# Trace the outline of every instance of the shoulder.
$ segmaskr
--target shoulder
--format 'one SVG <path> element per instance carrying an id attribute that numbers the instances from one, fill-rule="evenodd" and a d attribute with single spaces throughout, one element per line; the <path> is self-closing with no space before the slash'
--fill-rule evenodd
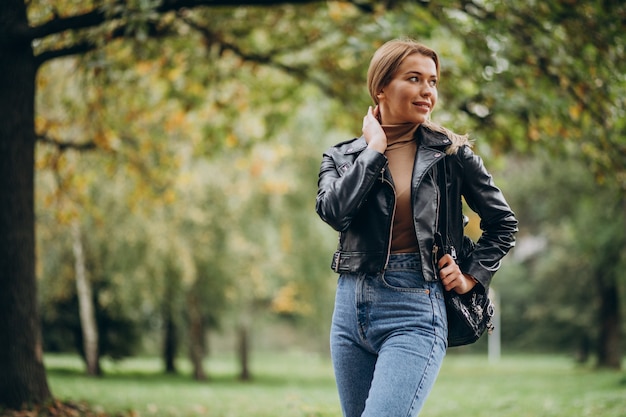
<path id="1" fill-rule="evenodd" d="M 361 137 L 352 139 L 337 143 L 329 148 L 324 154 L 331 157 L 344 157 L 350 155 L 357 155 L 361 152 L 367 147 L 367 143 L 362 135 Z"/>
<path id="2" fill-rule="evenodd" d="M 456 154 L 450 156 L 454 162 L 452 165 L 456 167 L 458 174 L 462 176 L 467 181 L 481 181 L 488 180 L 491 176 L 481 156 L 475 152 L 470 146 L 464 145 L 458 148 L 458 150 Z"/>
<path id="3" fill-rule="evenodd" d="M 471 166 L 483 165 L 482 159 L 479 155 L 475 153 L 470 144 L 459 144 L 454 151 L 454 153 L 447 152 L 450 158 L 456 162 L 456 164 L 460 166 L 464 170 L 473 167 Z"/>
<path id="4" fill-rule="evenodd" d="M 449 144 L 446 148 L 446 154 L 450 155 L 454 155 L 463 149 L 467 149 L 471 152 L 472 143 L 467 134 L 462 135 L 454 132 L 447 128 L 428 120 L 427 122 L 423 123 L 423 127 L 436 135 L 442 136 L 448 139 Z"/>
<path id="5" fill-rule="evenodd" d="M 367 146 L 367 142 L 365 140 L 363 136 L 360 137 L 340 142 L 332 146 L 329 150 L 345 153 L 349 153 L 361 151 Z"/>

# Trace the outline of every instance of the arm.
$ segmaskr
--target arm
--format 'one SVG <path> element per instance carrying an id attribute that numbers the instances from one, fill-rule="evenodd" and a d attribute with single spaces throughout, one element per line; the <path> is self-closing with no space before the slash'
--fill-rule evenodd
<path id="1" fill-rule="evenodd" d="M 316 201 L 316 211 L 322 220 L 338 231 L 343 231 L 348 228 L 354 216 L 364 201 L 369 191 L 380 176 L 383 169 L 387 163 L 386 157 L 373 149 L 366 148 L 357 157 L 352 164 L 347 163 L 337 166 L 332 156 L 336 149 L 332 149 L 324 154 L 320 170 L 318 182 L 318 189 Z"/>
<path id="2" fill-rule="evenodd" d="M 492 277 L 501 265 L 501 260 L 515 244 L 515 234 L 518 229 L 518 222 L 500 190 L 495 184 L 492 177 L 484 166 L 481 158 L 476 155 L 468 147 L 464 147 L 459 150 L 458 156 L 463 170 L 463 187 L 461 191 L 469 207 L 478 214 L 481 220 L 480 228 L 483 232 L 473 249 L 463 261 L 460 266 L 463 273 L 475 278 L 484 288 L 488 288 Z"/>
<path id="3" fill-rule="evenodd" d="M 377 118 L 380 114 L 377 106 L 374 110 L 370 106 L 363 120 L 363 135 L 368 145 L 353 161 L 340 154 L 338 148 L 333 148 L 324 154 L 318 180 L 318 191 L 316 201 L 316 211 L 321 218 L 337 231 L 343 231 L 348 228 L 355 214 L 361 206 L 371 188 L 382 173 L 388 161 L 384 155 L 387 145 L 387 138 Z"/>

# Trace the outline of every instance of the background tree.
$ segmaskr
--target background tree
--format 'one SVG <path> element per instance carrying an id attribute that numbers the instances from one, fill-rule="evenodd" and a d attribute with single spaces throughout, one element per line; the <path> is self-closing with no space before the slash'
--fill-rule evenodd
<path id="1" fill-rule="evenodd" d="M 502 298 L 509 301 L 503 305 L 504 322 L 513 324 L 503 329 L 505 341 L 520 348 L 542 346 L 547 349 L 573 353 L 582 363 L 593 357 L 601 367 L 620 368 L 620 361 L 614 362 L 614 358 L 622 358 L 622 348 L 618 341 L 624 326 L 620 315 L 607 315 L 607 310 L 614 310 L 624 291 L 623 267 L 625 240 L 622 208 L 617 187 L 600 187 L 588 173 L 583 158 L 554 159 L 543 153 L 532 160 L 516 161 L 508 168 L 506 176 L 513 185 L 510 193 L 511 203 L 518 208 L 520 219 L 525 226 L 520 242 L 519 252 L 513 252 L 521 262 L 505 273 L 499 286 Z M 528 251 L 527 243 L 532 240 L 540 242 Z M 545 198 L 528 198 L 529 195 L 539 195 Z M 617 336 L 618 340 L 607 340 Z M 607 349 L 618 349 L 608 353 Z"/>
<path id="2" fill-rule="evenodd" d="M 70 5 L 61 13 L 45 4 L 33 3 L 27 12 L 27 5 L 20 0 L 3 2 L 0 8 L 0 81 L 3 92 L 0 107 L 3 120 L 0 124 L 0 191 L 8 197 L 0 199 L 0 269 L 4 291 L 0 297 L 1 315 L 7 319 L 0 324 L 0 334 L 12 344 L 0 346 L 0 363 L 5 371 L 0 379 L 0 404 L 15 407 L 25 402 L 42 402 L 50 396 L 41 359 L 41 352 L 38 335 L 34 265 L 35 246 L 34 229 L 34 147 L 35 143 L 34 112 L 35 77 L 38 69 L 43 63 L 55 58 L 85 52 L 119 36 L 138 36 L 167 32 L 168 25 L 158 26 L 160 13 L 202 3 L 166 2 L 156 8 L 141 9 L 142 5 L 107 3 L 74 8 Z M 220 2 L 206 1 L 209 6 L 220 6 Z"/>
<path id="3" fill-rule="evenodd" d="M 72 224 L 80 219 L 82 231 L 81 242 L 86 274 L 93 292 L 91 299 L 97 324 L 96 329 L 99 335 L 97 348 L 98 358 L 102 355 L 118 358 L 135 351 L 139 324 L 136 320 L 135 306 L 152 298 L 149 292 L 141 288 L 146 282 L 140 273 L 141 263 L 136 262 L 146 257 L 146 245 L 140 217 L 127 215 L 131 210 L 119 196 L 129 191 L 122 176 L 109 177 L 101 183 L 98 179 L 106 169 L 107 158 L 101 158 L 94 154 L 76 155 L 76 152 L 64 152 L 58 162 L 66 169 L 39 173 L 37 182 L 41 193 L 48 197 L 38 210 L 39 224 L 39 254 L 41 275 L 47 277 L 38 281 L 43 288 L 40 297 L 46 331 L 46 349 L 62 351 L 74 346 L 87 360 L 87 351 L 83 347 L 83 329 L 78 318 L 78 293 L 75 281 L 74 261 L 67 263 L 68 259 L 75 258 L 73 247 Z M 58 331 L 69 336 L 49 338 Z M 84 172 L 83 176 L 71 175 L 74 170 Z M 80 203 L 83 209 L 79 212 L 75 209 Z"/>

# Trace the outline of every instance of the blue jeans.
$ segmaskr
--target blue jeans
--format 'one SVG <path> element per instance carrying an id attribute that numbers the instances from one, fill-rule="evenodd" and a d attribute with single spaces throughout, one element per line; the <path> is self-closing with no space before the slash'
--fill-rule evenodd
<path id="1" fill-rule="evenodd" d="M 392 254 L 386 272 L 374 275 L 358 274 L 343 274 L 339 277 L 331 330 L 331 353 L 342 410 L 345 417 L 413 417 L 418 415 L 436 379 L 447 348 L 447 320 L 442 287 L 439 281 L 426 282 L 422 275 L 419 257 L 414 254 Z"/>

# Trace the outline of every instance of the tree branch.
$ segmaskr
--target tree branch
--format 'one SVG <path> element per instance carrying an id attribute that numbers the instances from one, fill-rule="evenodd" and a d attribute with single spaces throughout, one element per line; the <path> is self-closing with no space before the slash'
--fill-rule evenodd
<path id="1" fill-rule="evenodd" d="M 79 44 L 68 46 L 68 47 L 45 51 L 35 56 L 35 62 L 36 68 L 38 68 L 47 61 L 57 58 L 80 54 L 88 52 L 97 48 L 97 44 L 93 42 L 84 42 Z"/>
<path id="2" fill-rule="evenodd" d="M 40 39 L 50 35 L 61 33 L 68 30 L 78 30 L 97 26 L 103 23 L 106 19 L 106 13 L 101 9 L 96 9 L 89 12 L 79 15 L 67 17 L 60 17 L 56 16 L 52 19 L 38 26 L 30 27 L 23 35 L 30 40 Z"/>
<path id="3" fill-rule="evenodd" d="M 183 17 L 182 20 L 192 28 L 200 33 L 206 40 L 208 45 L 218 44 L 222 50 L 227 50 L 232 52 L 244 60 L 261 64 L 276 68 L 297 78 L 298 80 L 310 82 L 318 87 L 326 94 L 330 96 L 335 95 L 330 87 L 319 80 L 311 77 L 304 67 L 286 65 L 273 59 L 274 53 L 270 53 L 265 55 L 243 51 L 238 45 L 229 42 L 223 39 L 218 33 L 210 31 L 209 29 L 198 24 L 190 19 Z"/>
<path id="4" fill-rule="evenodd" d="M 35 138 L 41 142 L 52 146 L 57 148 L 58 151 L 63 152 L 69 149 L 80 151 L 89 151 L 94 150 L 99 148 L 94 141 L 79 143 L 66 141 L 66 142 L 59 141 L 49 136 L 43 135 L 39 135 Z"/>
<path id="5" fill-rule="evenodd" d="M 101 44 L 91 41 L 84 41 L 80 43 L 52 50 L 44 51 L 35 56 L 35 60 L 36 68 L 39 68 L 45 62 L 56 58 L 68 56 L 85 53 L 98 48 Z M 164 36 L 170 28 L 166 27 L 159 28 L 157 22 L 150 22 L 147 28 L 149 37 L 155 37 Z M 107 35 L 107 39 L 108 41 L 125 37 L 129 35 L 128 29 L 128 25 L 122 25 Z"/>
<path id="6" fill-rule="evenodd" d="M 374 12 L 374 8 L 373 4 L 362 2 L 364 1 L 355 0 L 347 1 L 354 6 L 362 12 L 367 13 L 365 14 L 370 14 Z"/>
<path id="7" fill-rule="evenodd" d="M 103 23 L 107 20 L 113 20 L 118 19 L 123 15 L 122 11 L 112 14 L 108 14 L 105 8 L 97 8 L 82 14 L 72 16 L 64 17 L 55 16 L 50 20 L 40 25 L 24 29 L 21 35 L 28 40 L 40 39 L 50 35 L 58 34 L 68 30 L 77 30 L 95 27 Z M 238 1 L 224 0 L 163 0 L 162 4 L 154 10 L 160 13 L 165 13 L 170 11 L 174 11 L 186 8 L 229 6 L 234 7 L 249 6 L 274 6 L 284 4 L 300 4 L 317 3 L 321 0 L 242 0 Z M 127 3 L 123 1 L 118 1 L 117 5 L 123 8 Z"/>
<path id="8" fill-rule="evenodd" d="M 30 41 L 61 33 L 65 31 L 86 29 L 96 27 L 107 21 L 120 21 L 120 26 L 108 36 L 108 40 L 129 36 L 128 25 L 121 23 L 124 12 L 120 11 L 114 14 L 108 14 L 102 7 L 82 14 L 68 17 L 59 17 L 56 13 L 54 18 L 38 26 L 31 27 L 21 31 L 20 35 L 22 39 L 26 39 Z M 303 4 L 320 2 L 320 0 L 243 0 L 235 2 L 228 0 L 165 0 L 154 10 L 161 14 L 174 11 L 199 7 L 236 6 L 270 6 L 284 4 Z M 37 68 L 47 61 L 57 58 L 80 54 L 96 49 L 100 45 L 92 41 L 81 41 L 80 43 L 42 52 L 35 57 Z M 156 22 L 148 22 L 150 36 L 162 35 L 164 31 L 157 28 Z M 126 3 L 119 1 L 118 5 L 122 6 Z M 257 62 L 258 60 L 262 57 L 256 57 Z M 252 56 L 250 60 L 256 60 Z"/>
<path id="9" fill-rule="evenodd" d="M 201 6 L 213 7 L 226 6 L 236 7 L 255 6 L 267 7 L 268 6 L 276 6 L 290 4 L 301 4 L 322 3 L 322 0 L 238 0 L 163 0 L 163 3 L 156 10 L 163 12 L 177 10 L 184 8 L 193 8 Z M 347 0 L 343 1 L 350 3 L 353 1 Z"/>

